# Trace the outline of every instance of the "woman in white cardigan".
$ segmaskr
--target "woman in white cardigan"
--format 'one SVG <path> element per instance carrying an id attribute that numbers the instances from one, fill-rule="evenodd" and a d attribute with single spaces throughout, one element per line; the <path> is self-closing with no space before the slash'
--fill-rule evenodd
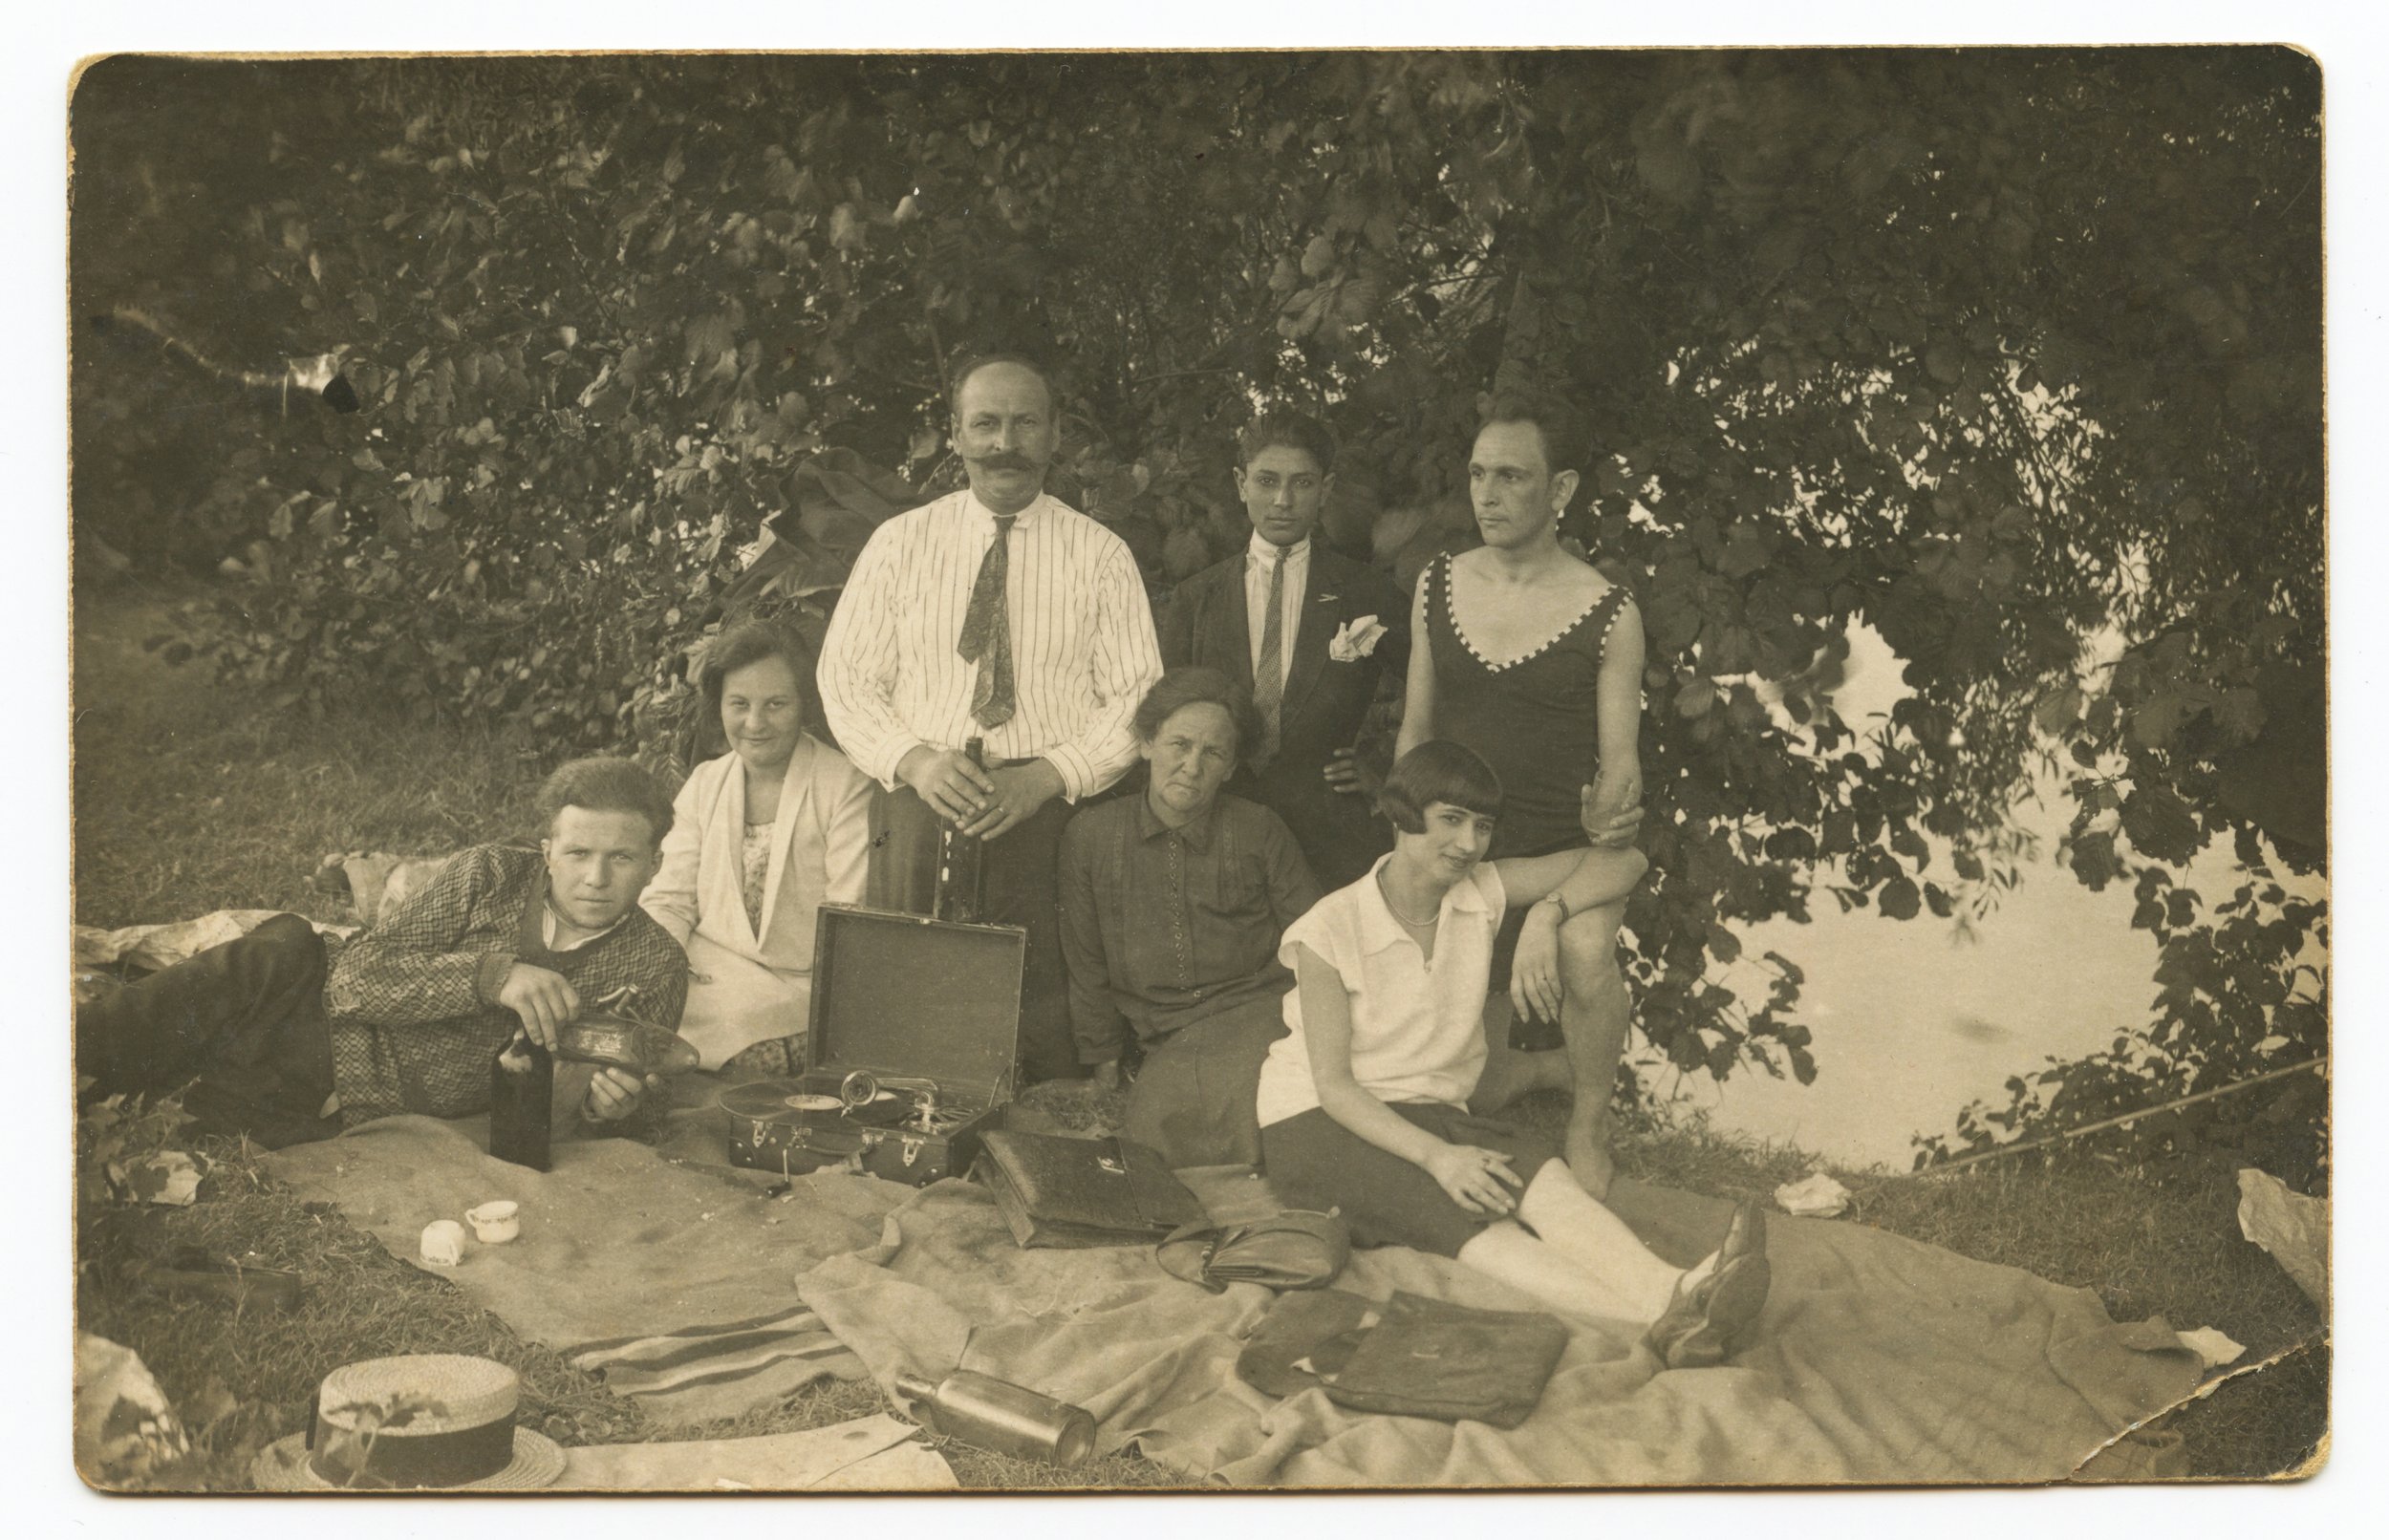
<path id="1" fill-rule="evenodd" d="M 699 674 L 699 691 L 721 720 L 731 752 L 697 766 L 676 799 L 674 823 L 662 845 L 661 868 L 641 898 L 645 909 L 682 944 L 692 968 L 691 986 L 679 1031 L 700 1053 L 701 1065 L 737 1079 L 791 1075 L 803 1069 L 817 909 L 821 902 L 857 903 L 864 893 L 872 782 L 837 751 L 804 731 L 814 661 L 795 635 L 769 622 L 750 622 L 726 631 L 710 645 Z"/>

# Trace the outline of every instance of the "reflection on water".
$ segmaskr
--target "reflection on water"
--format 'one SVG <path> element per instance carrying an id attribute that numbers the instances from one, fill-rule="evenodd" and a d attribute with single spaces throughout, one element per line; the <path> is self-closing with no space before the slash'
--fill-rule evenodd
<path id="1" fill-rule="evenodd" d="M 2072 806 L 2062 775 L 2054 775 L 2020 810 L 2017 823 L 2039 837 L 2040 857 L 2020 868 L 2018 884 L 1961 944 L 1951 923 L 1925 915 L 1907 922 L 1888 921 L 1870 909 L 1845 914 L 1820 894 L 1808 926 L 1781 920 L 1737 929 L 1749 956 L 1777 950 L 1806 973 L 1799 1017 L 1812 1027 L 1819 1077 L 1810 1087 L 1742 1067 L 1723 1085 L 1703 1073 L 1679 1077 L 1659 1055 L 1645 1053 L 1646 1080 L 1690 1106 L 1706 1108 L 1719 1129 L 1787 1142 L 1839 1162 L 1909 1167 L 1916 1134 L 1951 1131 L 1957 1110 L 1978 1098 L 2003 1105 L 2007 1079 L 2038 1071 L 2049 1057 L 2070 1059 L 2107 1048 L 2120 1033 L 2147 1022 L 2155 994 L 2156 939 L 2129 925 L 2135 902 L 2128 881 L 2093 894 L 2054 858 Z M 1851 669 L 1835 700 L 1846 719 L 1862 730 L 1902 693 L 1897 660 L 1871 631 L 1854 631 Z M 2176 878 L 2212 903 L 2229 895 L 2242 877 L 2225 841 Z M 1938 841 L 1928 876 L 1951 880 Z M 2285 887 L 2320 893 L 2320 881 Z"/>
<path id="2" fill-rule="evenodd" d="M 1742 931 L 1747 949 L 1779 951 L 1806 972 L 1802 1016 L 1812 1027 L 1819 1075 L 1810 1087 L 1744 1069 L 1722 1086 L 1703 1074 L 1675 1082 L 1689 1104 L 1707 1107 L 1720 1128 L 1785 1141 L 1836 1160 L 1907 1167 L 1914 1134 L 1949 1130 L 1958 1108 L 1980 1097 L 2003 1102 L 2007 1078 L 2034 1071 L 2048 1056 L 2070 1058 L 2106 1048 L 2119 1032 L 2147 1020 L 2157 952 L 2154 937 L 2128 925 L 2134 902 L 2128 887 L 2093 894 L 2053 863 L 2028 867 L 1998 911 L 1977 925 L 1973 943 L 1955 944 L 1950 921 L 1887 921 L 1871 909 L 1839 914 L 1828 902 L 1811 925 L 1774 921 Z"/>

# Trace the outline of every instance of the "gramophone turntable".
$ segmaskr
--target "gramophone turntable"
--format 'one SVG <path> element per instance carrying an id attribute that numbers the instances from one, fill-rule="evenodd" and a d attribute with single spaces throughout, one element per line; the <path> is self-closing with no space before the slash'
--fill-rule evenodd
<path id="1" fill-rule="evenodd" d="M 999 1125 L 1013 1085 L 1025 933 L 1017 928 L 970 924 L 826 904 L 819 912 L 808 1040 L 809 1068 L 799 1078 L 758 1081 L 727 1089 L 717 1099 L 729 1123 L 729 1156 L 738 1165 L 793 1175 L 839 1166 L 913 1186 L 968 1173 L 983 1129 Z"/>

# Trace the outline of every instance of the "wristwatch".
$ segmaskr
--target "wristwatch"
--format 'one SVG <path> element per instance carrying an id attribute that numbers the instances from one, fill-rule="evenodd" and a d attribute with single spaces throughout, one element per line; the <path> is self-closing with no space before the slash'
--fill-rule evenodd
<path id="1" fill-rule="evenodd" d="M 1557 909 L 1561 923 L 1564 925 L 1572 916 L 1561 894 L 1558 889 L 1554 889 L 1536 902 L 1537 906 L 1549 905 Z"/>

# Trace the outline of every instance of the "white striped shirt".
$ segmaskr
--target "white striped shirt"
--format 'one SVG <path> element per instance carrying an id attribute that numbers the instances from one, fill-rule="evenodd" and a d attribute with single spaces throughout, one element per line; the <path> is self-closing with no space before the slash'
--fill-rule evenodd
<path id="1" fill-rule="evenodd" d="M 1011 719 L 983 730 L 971 715 L 977 666 L 956 652 L 976 575 L 995 535 L 994 516 L 966 489 L 893 518 L 874 532 L 858 557 L 827 631 L 817 678 L 829 724 L 850 759 L 893 791 L 897 764 L 914 747 L 957 748 L 973 736 L 983 738 L 990 759 L 1044 758 L 1054 765 L 1071 801 L 1107 789 L 1138 757 L 1130 724 L 1135 708 L 1162 672 L 1153 620 L 1134 559 L 1124 542 L 1094 521 L 1045 494 L 1022 510 L 1011 532 L 1006 588 L 1017 705 Z"/>
<path id="2" fill-rule="evenodd" d="M 1271 578 L 1280 548 L 1256 532 L 1249 543 L 1245 579 L 1247 603 L 1249 652 L 1258 686 L 1260 656 L 1265 638 L 1267 600 Z M 1289 674 L 1300 621 L 1311 545 L 1309 537 L 1285 549 L 1281 599 L 1281 643 L 1278 682 L 1281 690 Z"/>

